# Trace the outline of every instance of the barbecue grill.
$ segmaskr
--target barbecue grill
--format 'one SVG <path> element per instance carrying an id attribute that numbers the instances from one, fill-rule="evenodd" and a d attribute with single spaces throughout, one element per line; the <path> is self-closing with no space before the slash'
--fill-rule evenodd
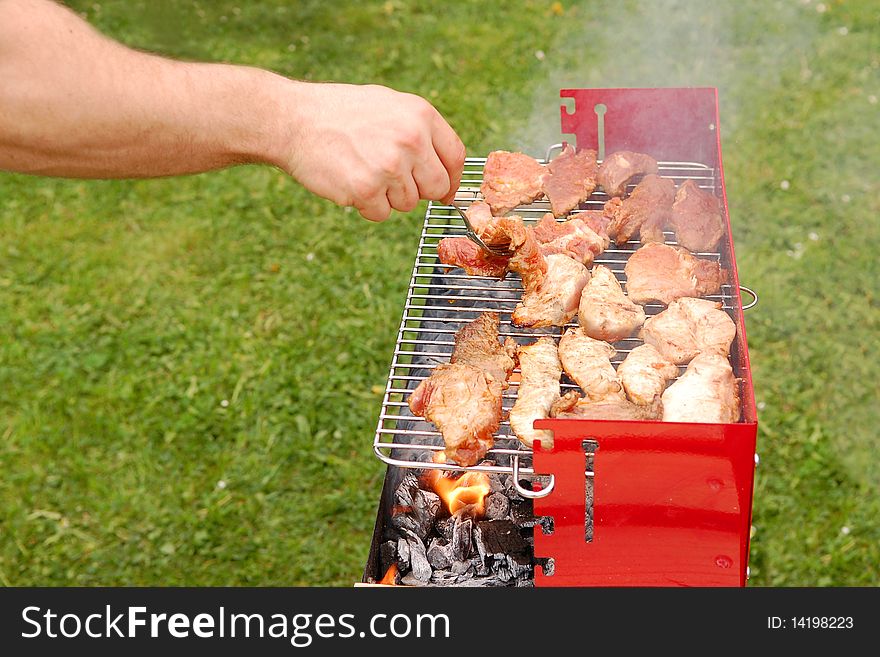
<path id="1" fill-rule="evenodd" d="M 500 312 L 501 334 L 526 344 L 545 334 L 559 339 L 566 327 L 527 329 L 512 326 L 509 317 L 522 293 L 520 281 L 514 274 L 504 281 L 470 276 L 439 263 L 436 244 L 444 237 L 464 235 L 465 227 L 453 207 L 432 203 L 428 205 L 372 449 L 390 467 L 385 487 L 396 468 L 484 471 L 511 475 L 519 495 L 533 500 L 535 517 L 549 518 L 533 536 L 536 561 L 547 565 L 536 569 L 534 580 L 537 586 L 626 585 L 742 585 L 746 584 L 757 422 L 742 311 L 758 302 L 752 291 L 739 287 L 725 194 L 718 123 L 717 90 L 709 88 L 678 89 L 567 89 L 561 91 L 561 131 L 575 147 L 597 149 L 600 161 L 607 154 L 623 149 L 651 154 L 659 161 L 660 174 L 679 184 L 689 178 L 722 200 L 727 231 L 717 252 L 695 254 L 719 262 L 729 275 L 719 294 L 706 298 L 721 302 L 738 327 L 729 359 L 740 382 L 742 417 L 734 424 L 673 423 L 656 421 L 538 420 L 535 427 L 554 431 L 554 447 L 548 450 L 523 446 L 504 422 L 484 463 L 466 468 L 432 461 L 432 455 L 443 450 L 443 439 L 432 425 L 412 416 L 406 404 L 409 394 L 439 363 L 448 362 L 457 330 L 483 312 Z M 479 198 L 484 158 L 468 158 L 456 200 L 464 208 Z M 604 251 L 594 262 L 608 266 L 625 286 L 624 264 L 640 244 L 635 241 Z M 530 224 L 549 212 L 549 202 L 541 201 L 515 211 Z M 642 341 L 631 338 L 616 343 L 615 366 Z M 602 207 L 608 197 L 596 192 L 572 214 Z M 516 371 L 502 401 L 505 412 L 513 406 L 517 393 Z M 666 308 L 658 303 L 644 307 L 649 317 Z M 753 296 L 749 305 L 743 306 L 740 289 Z M 550 146 L 545 161 L 564 145 Z M 563 378 L 562 392 L 577 387 Z M 676 244 L 673 233 L 666 232 L 666 244 Z"/>

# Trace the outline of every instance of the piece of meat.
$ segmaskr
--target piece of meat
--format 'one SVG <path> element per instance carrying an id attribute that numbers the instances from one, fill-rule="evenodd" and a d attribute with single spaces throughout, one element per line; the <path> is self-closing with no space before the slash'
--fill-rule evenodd
<path id="1" fill-rule="evenodd" d="M 529 204 L 543 196 L 544 182 L 548 174 L 546 167 L 533 158 L 522 153 L 503 151 L 492 151 L 488 156 L 484 167 L 481 191 L 486 202 L 491 206 L 492 214 L 498 216 L 506 213 L 520 205 Z"/>
<path id="2" fill-rule="evenodd" d="M 463 268 L 468 275 L 503 279 L 508 272 L 509 256 L 497 256 L 490 253 L 468 238 L 464 237 L 450 237 L 441 239 L 437 247 L 437 251 L 440 262 L 452 266 Z"/>
<path id="3" fill-rule="evenodd" d="M 541 274 L 535 259 L 519 268 L 515 263 L 518 253 L 510 260 L 510 269 L 521 273 L 524 290 L 522 298 L 512 314 L 512 323 L 517 326 L 528 327 L 563 326 L 577 314 L 581 293 L 590 276 L 589 270 L 581 263 L 563 254 L 553 254 L 546 257 L 539 253 L 546 270 Z"/>
<path id="4" fill-rule="evenodd" d="M 670 224 L 676 235 L 678 243 L 692 252 L 708 252 L 715 251 L 724 233 L 724 225 L 720 201 L 714 194 L 700 189 L 694 180 L 687 179 L 683 182 L 677 191 L 672 209 Z"/>
<path id="5" fill-rule="evenodd" d="M 586 334 L 592 338 L 609 342 L 619 341 L 632 335 L 645 321 L 645 312 L 642 307 L 632 302 L 624 293 L 613 272 L 603 265 L 596 265 L 592 270 L 590 279 L 583 289 L 579 304 L 579 323 Z"/>
<path id="6" fill-rule="evenodd" d="M 638 174 L 658 174 L 658 162 L 649 155 L 627 151 L 619 151 L 607 156 L 599 167 L 597 182 L 608 195 L 612 197 L 625 195 L 627 183 Z"/>
<path id="7" fill-rule="evenodd" d="M 597 154 L 595 150 L 584 149 L 576 152 L 572 145 L 566 145 L 562 152 L 547 165 L 549 175 L 544 179 L 544 192 L 550 202 L 552 212 L 555 217 L 563 216 L 589 198 L 596 187 L 598 170 L 597 159 Z"/>
<path id="8" fill-rule="evenodd" d="M 651 241 L 664 242 L 663 230 L 671 218 L 672 208 L 675 195 L 675 185 L 672 180 L 653 174 L 648 174 L 640 181 L 628 198 L 624 199 L 614 198 L 605 204 L 605 212 L 611 219 L 607 232 L 617 245 L 623 244 L 639 234 L 643 243 Z"/>
<path id="9" fill-rule="evenodd" d="M 647 320 L 639 335 L 644 342 L 653 346 L 670 361 L 677 364 L 686 364 L 699 353 L 715 353 L 726 357 L 736 333 L 736 325 L 727 313 L 721 309 L 722 304 L 708 300 L 688 297 L 683 297 L 671 302 L 665 310 Z"/>
<path id="10" fill-rule="evenodd" d="M 691 361 L 683 375 L 665 390 L 662 396 L 663 410 L 663 420 L 670 422 L 732 423 L 739 422 L 740 410 L 739 385 L 727 357 L 716 354 L 700 354 Z"/>
<path id="11" fill-rule="evenodd" d="M 678 368 L 658 351 L 653 345 L 643 344 L 632 350 L 621 364 L 617 367 L 617 373 L 622 383 L 627 396 L 633 403 L 640 405 L 650 405 L 654 399 L 662 395 L 668 382 L 678 376 Z"/>
<path id="12" fill-rule="evenodd" d="M 662 404 L 660 398 L 655 398 L 650 405 L 638 405 L 624 398 L 610 398 L 592 402 L 573 391 L 569 391 L 552 405 L 549 417 L 565 419 L 626 420 L 651 420 L 660 419 L 662 412 Z"/>
<path id="13" fill-rule="evenodd" d="M 533 427 L 534 420 L 548 417 L 552 405 L 559 397 L 559 383 L 562 371 L 556 344 L 552 338 L 542 336 L 533 344 L 519 347 L 517 353 L 521 374 L 516 401 L 509 414 L 511 428 L 522 443 L 531 448 L 536 440 L 545 448 L 549 449 L 553 444 L 553 433 L 548 430 L 538 430 Z"/>
<path id="14" fill-rule="evenodd" d="M 574 214 L 573 217 L 580 219 L 586 223 L 589 228 L 602 238 L 605 244 L 605 248 L 609 247 L 610 241 L 608 233 L 608 226 L 610 222 L 610 217 L 606 215 L 604 211 L 600 210 L 585 210 Z"/>
<path id="15" fill-rule="evenodd" d="M 622 385 L 610 360 L 616 353 L 615 348 L 606 342 L 589 337 L 581 327 L 567 329 L 559 341 L 559 357 L 565 372 L 581 389 L 589 401 L 598 401 L 610 399 L 625 399 Z"/>
<path id="16" fill-rule="evenodd" d="M 599 235 L 589 226 L 585 220 L 577 216 L 563 222 L 557 221 L 552 214 L 548 213 L 533 227 L 535 237 L 541 246 L 541 251 L 545 256 L 557 253 L 563 253 L 588 266 L 592 263 L 594 257 L 602 253 L 608 244 L 607 239 Z"/>
<path id="17" fill-rule="evenodd" d="M 489 204 L 483 201 L 477 201 L 470 205 L 465 211 L 474 231 L 487 245 L 507 248 L 510 242 L 510 231 L 508 227 L 510 221 L 521 218 L 513 216 L 506 217 L 502 216 L 493 216 L 492 209 Z"/>
<path id="18" fill-rule="evenodd" d="M 678 297 L 696 297 L 718 293 L 725 278 L 723 270 L 717 262 L 698 258 L 682 248 L 656 243 L 647 243 L 630 256 L 624 270 L 627 277 L 626 290 L 631 301 L 642 304 L 656 300 L 666 305 Z"/>
<path id="19" fill-rule="evenodd" d="M 451 363 L 438 365 L 429 377 L 421 382 L 407 400 L 412 413 L 434 423 L 444 437 L 446 458 L 463 466 L 474 465 L 482 459 L 494 443 L 494 436 L 500 425 L 502 410 L 502 394 L 507 385 L 506 381 L 515 364 L 513 356 L 516 346 L 510 337 L 503 346 L 498 339 L 499 318 L 497 313 L 485 313 L 456 333 Z"/>

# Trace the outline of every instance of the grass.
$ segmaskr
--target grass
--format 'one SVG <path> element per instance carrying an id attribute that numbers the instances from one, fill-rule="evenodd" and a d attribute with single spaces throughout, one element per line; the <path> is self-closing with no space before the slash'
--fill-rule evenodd
<path id="1" fill-rule="evenodd" d="M 175 180 L 81 182 L 0 175 L 0 583 L 8 585 L 351 585 L 364 565 L 384 470 L 370 447 L 424 207 L 376 226 L 307 193 L 274 169 L 245 167 Z M 880 467 L 874 457 L 879 423 L 880 266 L 875 255 L 880 237 L 880 133 L 876 128 L 880 90 L 880 28 L 872 1 L 699 3 L 483 2 L 126 2 L 70 2 L 101 30 L 127 43 L 181 57 L 243 62 L 307 79 L 381 83 L 427 96 L 447 116 L 473 154 L 518 147 L 537 155 L 558 136 L 559 87 L 716 85 L 720 91 L 726 179 L 741 281 L 761 292 L 761 303 L 746 318 L 760 422 L 751 566 L 753 585 L 876 585 L 880 560 Z"/>

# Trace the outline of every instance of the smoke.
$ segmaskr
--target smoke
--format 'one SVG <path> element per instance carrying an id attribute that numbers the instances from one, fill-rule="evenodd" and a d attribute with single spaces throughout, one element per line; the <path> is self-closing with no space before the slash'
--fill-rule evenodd
<path id="1" fill-rule="evenodd" d="M 559 141 L 559 90 L 563 88 L 620 87 L 676 87 L 703 86 L 719 88 L 722 128 L 728 137 L 738 124 L 739 117 L 758 96 L 778 87 L 784 72 L 803 68 L 817 33 L 817 9 L 809 0 L 718 2 L 687 0 L 646 0 L 639 2 L 608 2 L 569 8 L 561 20 L 559 34 L 550 48 L 535 53 L 541 62 L 540 78 L 533 81 L 534 94 L 531 114 L 514 142 L 522 151 L 541 156 L 549 145 Z"/>

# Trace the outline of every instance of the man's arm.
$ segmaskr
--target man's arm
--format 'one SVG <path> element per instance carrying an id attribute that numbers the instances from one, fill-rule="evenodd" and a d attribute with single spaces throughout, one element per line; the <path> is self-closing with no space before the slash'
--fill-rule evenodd
<path id="1" fill-rule="evenodd" d="M 284 169 L 308 189 L 339 204 L 355 206 L 367 219 L 383 221 L 393 209 L 411 211 L 421 198 L 448 198 L 459 185 L 465 152 L 461 141 L 433 106 L 421 98 L 382 87 L 297 82 L 261 69 L 232 65 L 180 62 L 132 50 L 103 36 L 69 10 L 48 0 L 0 0 L 0 169 L 36 174 L 90 178 L 152 177 L 194 173 L 242 163 L 268 163 Z"/>

